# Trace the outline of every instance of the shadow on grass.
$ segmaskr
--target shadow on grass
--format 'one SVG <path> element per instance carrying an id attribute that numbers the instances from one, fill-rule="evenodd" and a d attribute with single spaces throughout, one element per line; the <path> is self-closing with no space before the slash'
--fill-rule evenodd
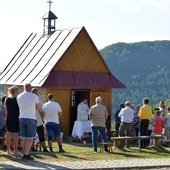
<path id="1" fill-rule="evenodd" d="M 53 153 L 49 152 L 51 153 L 37 152 L 30 152 L 30 155 L 35 158 L 38 159 L 42 159 L 40 160 L 45 159 L 46 159 L 45 156 L 52 157 L 56 159 L 57 158 L 57 154 L 55 152 Z M 21 155 L 16 156 L 14 155 L 7 155 L 7 153 L 5 152 L 0 152 L 0 159 L 3 158 L 13 161 L 19 160 L 23 160 L 21 157 Z"/>
<path id="2" fill-rule="evenodd" d="M 21 156 L 14 156 L 8 155 L 5 153 L 6 154 L 2 153 L 0 155 L 0 159 L 3 158 L 13 161 L 19 160 L 23 160 L 21 158 Z"/>
<path id="3" fill-rule="evenodd" d="M 120 155 L 124 157 L 142 158 L 146 158 L 153 157 L 153 155 L 160 156 L 168 156 L 170 153 L 170 151 L 165 148 L 161 146 L 157 147 L 154 146 L 150 147 L 144 149 L 140 149 L 136 147 L 131 147 L 127 149 L 117 149 L 119 148 L 113 149 L 113 153 L 111 154 Z"/>
<path id="4" fill-rule="evenodd" d="M 34 152 L 32 155 L 35 157 L 33 158 L 42 159 L 46 159 L 45 156 L 51 157 L 57 159 L 58 157 L 57 156 L 57 152 L 52 152 L 54 153 L 49 152 L 51 153 L 38 152 Z"/>
<path id="5" fill-rule="evenodd" d="M 167 150 L 169 149 L 162 146 L 156 147 L 154 147 L 154 146 L 146 148 L 147 149 L 140 149 L 138 148 L 138 144 L 136 143 L 132 143 L 128 149 L 126 148 L 123 149 L 113 148 L 113 152 L 110 154 L 124 155 L 122 156 L 129 157 L 133 157 L 146 158 L 147 156 L 150 157 L 155 154 L 159 156 L 168 156 L 166 155 L 170 154 L 170 150 Z M 90 143 L 86 143 L 88 144 L 84 145 L 81 143 L 65 143 L 68 145 L 72 146 L 76 146 L 80 148 L 91 148 L 92 150 L 92 144 Z M 98 150 L 99 148 L 99 143 L 101 142 L 98 142 Z"/>
<path id="6" fill-rule="evenodd" d="M 122 157 L 131 158 L 141 158 L 142 156 L 130 153 L 129 153 L 125 151 L 126 152 L 114 152 L 110 154 L 117 155 Z"/>
<path id="7" fill-rule="evenodd" d="M 75 154 L 68 151 L 68 153 L 66 150 L 66 153 L 53 152 L 39 152 L 41 151 L 33 152 L 31 150 L 30 155 L 36 159 L 35 161 L 34 159 L 34 162 L 40 160 L 41 160 L 40 162 L 43 162 L 41 161 L 43 160 L 47 160 L 53 158 L 59 160 L 60 158 L 63 159 L 60 157 L 59 159 L 59 156 L 61 156 L 64 158 L 65 157 L 72 160 L 76 159 L 83 160 L 89 160 L 87 159 L 82 157 L 82 159 L 79 155 L 75 155 Z M 17 162 L 20 161 L 18 162 L 26 161 L 22 159 L 20 154 L 20 156 L 17 156 L 7 155 L 6 150 L 4 151 L 0 150 L 0 160 L 5 159 L 5 160 L 14 161 L 14 162 L 17 161 Z M 82 147 L 87 148 L 87 146 L 86 145 L 82 145 Z"/>
<path id="8" fill-rule="evenodd" d="M 58 152 L 54 152 L 50 153 L 52 152 L 47 153 L 41 152 L 33 152 L 33 156 L 38 159 L 47 159 L 43 156 L 53 157 L 54 158 L 58 158 L 57 155 L 61 155 L 62 157 L 66 157 L 72 159 L 78 159 L 81 160 L 79 159 L 86 160 L 88 159 L 82 158 L 79 156 L 77 156 L 68 152 L 62 153 Z"/>
<path id="9" fill-rule="evenodd" d="M 89 148 L 93 149 L 92 143 L 82 144 L 83 143 L 78 143 L 74 142 L 76 143 L 66 143 L 64 144 L 69 145 L 75 147 L 85 148 Z M 98 144 L 99 146 L 99 143 Z"/>

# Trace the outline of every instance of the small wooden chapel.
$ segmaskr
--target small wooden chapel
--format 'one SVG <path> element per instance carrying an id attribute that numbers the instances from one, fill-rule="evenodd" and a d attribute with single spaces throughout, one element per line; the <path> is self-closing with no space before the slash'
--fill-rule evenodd
<path id="1" fill-rule="evenodd" d="M 13 85 L 17 85 L 22 93 L 23 89 L 23 85 L 30 82 L 32 86 L 39 88 L 39 96 L 43 103 L 47 101 L 46 97 L 48 93 L 54 93 L 55 101 L 59 103 L 63 111 L 63 115 L 60 119 L 62 129 L 65 135 L 70 135 L 72 131 L 73 125 L 77 117 L 77 106 L 84 98 L 88 99 L 89 108 L 95 103 L 95 98 L 100 95 L 103 100 L 103 104 L 107 107 L 109 115 L 111 116 L 112 94 L 112 89 L 117 88 L 126 88 L 117 78 L 115 78 L 112 74 L 85 28 L 86 27 L 80 27 L 60 30 L 56 28 L 56 21 L 57 17 L 51 10 L 51 1 L 49 1 L 49 11 L 43 16 L 44 26 L 42 33 L 31 33 L 10 61 L 0 76 L 0 82 L 3 86 L 3 92 L 6 96 L 9 87 Z M 108 132 L 110 130 L 111 118 L 107 123 Z"/>

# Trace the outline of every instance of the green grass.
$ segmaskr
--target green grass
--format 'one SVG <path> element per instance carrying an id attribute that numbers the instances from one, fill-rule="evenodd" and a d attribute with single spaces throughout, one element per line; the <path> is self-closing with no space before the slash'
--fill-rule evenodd
<path id="1" fill-rule="evenodd" d="M 37 159 L 36 160 L 43 162 L 44 161 L 52 162 L 55 161 L 75 161 L 81 160 L 79 161 L 86 160 L 93 160 L 91 161 L 98 160 L 106 160 L 119 159 L 144 158 L 157 158 L 170 157 L 170 147 L 155 148 L 151 147 L 146 149 L 139 149 L 137 145 L 138 144 L 131 144 L 129 149 L 122 149 L 124 150 L 117 149 L 113 149 L 113 153 L 100 153 L 98 147 L 98 153 L 93 153 L 91 144 L 84 145 L 79 143 L 63 143 L 63 147 L 66 151 L 66 153 L 59 153 L 58 151 L 58 147 L 56 143 L 54 143 L 54 149 L 53 147 L 54 153 L 53 153 L 34 152 L 30 154 Z M 21 160 L 21 157 L 17 158 L 12 156 L 6 155 L 6 152 L 0 150 L 0 162 L 4 161 L 13 160 L 11 161 Z"/>

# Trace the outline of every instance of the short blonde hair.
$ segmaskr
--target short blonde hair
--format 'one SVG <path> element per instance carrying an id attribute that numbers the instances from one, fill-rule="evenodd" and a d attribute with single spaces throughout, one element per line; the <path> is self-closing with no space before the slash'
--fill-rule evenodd
<path id="1" fill-rule="evenodd" d="M 18 87 L 16 86 L 10 86 L 12 87 L 8 88 L 8 92 L 9 94 L 13 94 L 18 91 Z"/>

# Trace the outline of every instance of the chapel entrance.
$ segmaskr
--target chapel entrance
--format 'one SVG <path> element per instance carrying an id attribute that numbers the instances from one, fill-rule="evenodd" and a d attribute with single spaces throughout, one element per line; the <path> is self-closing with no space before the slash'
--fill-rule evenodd
<path id="1" fill-rule="evenodd" d="M 70 102 L 71 104 L 70 113 L 71 111 L 70 116 L 70 133 L 69 131 L 70 135 L 72 132 L 72 128 L 73 130 L 74 123 L 77 119 L 77 107 L 80 102 L 83 102 L 81 101 L 85 98 L 87 98 L 88 102 L 88 106 L 89 104 L 90 94 L 90 90 L 72 90 L 71 93 L 71 102 Z"/>

